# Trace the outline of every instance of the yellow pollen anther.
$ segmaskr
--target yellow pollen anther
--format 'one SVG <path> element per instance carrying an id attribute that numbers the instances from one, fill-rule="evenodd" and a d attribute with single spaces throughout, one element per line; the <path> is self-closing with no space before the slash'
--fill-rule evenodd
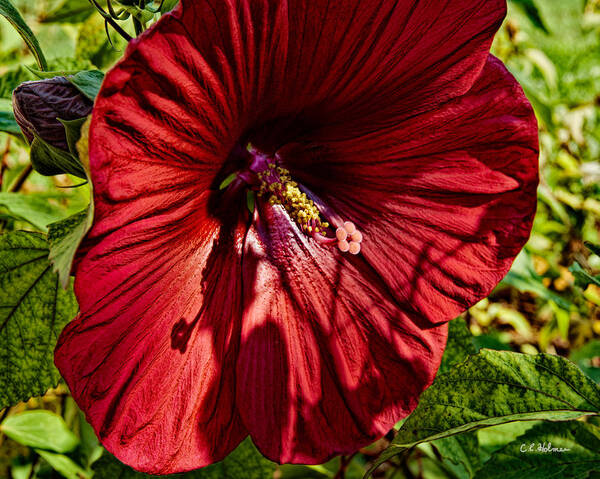
<path id="1" fill-rule="evenodd" d="M 281 204 L 292 218 L 296 220 L 304 231 L 310 234 L 314 232 L 319 233 L 329 226 L 320 222 L 320 212 L 312 200 L 308 199 L 305 193 L 301 192 L 296 182 L 292 181 L 289 171 L 282 167 L 269 163 L 269 170 L 261 172 L 258 177 L 261 182 L 259 192 L 267 190 L 272 193 L 268 204 Z"/>
<path id="2" fill-rule="evenodd" d="M 256 172 L 260 185 L 255 185 L 259 197 L 267 193 L 269 198 L 267 202 L 271 205 L 281 205 L 287 212 L 290 218 L 294 220 L 300 229 L 316 241 L 323 245 L 337 246 L 341 252 L 348 252 L 353 255 L 360 254 L 363 235 L 352 221 L 344 221 L 338 216 L 327 208 L 311 191 L 309 195 L 300 189 L 298 183 L 292 180 L 290 172 L 273 161 L 268 160 L 251 171 Z M 335 237 L 328 232 L 331 226 L 329 222 L 320 221 L 324 217 L 332 223 L 335 230 Z M 265 161 L 265 156 L 258 156 L 257 160 Z M 249 149 L 250 153 L 254 151 Z"/>

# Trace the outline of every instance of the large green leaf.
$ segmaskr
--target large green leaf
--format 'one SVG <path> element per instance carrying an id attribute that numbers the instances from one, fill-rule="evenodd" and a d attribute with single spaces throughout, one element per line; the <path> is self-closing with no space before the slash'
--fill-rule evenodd
<path id="1" fill-rule="evenodd" d="M 493 454 L 476 476 L 479 479 L 546 479 L 551 477 L 565 479 L 585 479 L 589 477 L 591 472 L 600 472 L 600 429 L 592 425 L 577 421 L 572 422 L 560 424 L 545 422 L 534 427 L 518 438 Z"/>
<path id="2" fill-rule="evenodd" d="M 472 336 L 464 319 L 459 317 L 449 323 L 447 344 L 444 353 L 438 374 L 446 373 L 457 364 L 465 360 L 468 356 L 476 353 L 476 349 L 472 340 Z"/>
<path id="3" fill-rule="evenodd" d="M 224 460 L 211 466 L 186 473 L 160 477 L 191 479 L 271 479 L 277 466 L 272 462 L 262 457 L 250 440 L 246 439 Z M 140 479 L 160 476 L 153 476 L 137 472 L 121 463 L 109 453 L 105 453 L 93 466 L 94 474 L 94 479 Z"/>
<path id="4" fill-rule="evenodd" d="M 47 70 L 47 63 L 38 41 L 33 33 L 26 23 L 17 9 L 12 4 L 9 0 L 0 0 L 0 15 L 4 16 L 13 26 L 21 36 L 32 52 L 41 70 Z"/>
<path id="5" fill-rule="evenodd" d="M 480 455 L 483 461 L 487 460 L 491 454 L 500 449 L 510 442 L 514 441 L 518 437 L 523 434 L 536 425 L 542 423 L 542 421 L 517 421 L 481 429 L 476 432 L 480 448 Z M 484 455 L 488 458 L 483 459 Z"/>
<path id="6" fill-rule="evenodd" d="M 45 410 L 31 410 L 7 417 L 0 425 L 0 431 L 15 441 L 26 446 L 54 451 L 59 453 L 72 452 L 79 443 L 78 438 L 70 431 L 62 417 L 52 412 Z"/>
<path id="7" fill-rule="evenodd" d="M 0 192 L 0 208 L 6 208 L 9 212 L 10 216 L 26 221 L 41 231 L 46 231 L 49 224 L 55 222 L 64 218 L 65 214 L 58 206 L 54 206 L 46 197 L 33 194 L 14 193 L 6 192 Z"/>
<path id="8" fill-rule="evenodd" d="M 246 479 L 271 479 L 276 469 L 276 465 L 262 456 L 248 438 L 234 451 L 223 461 L 214 465 L 194 472 L 193 479 L 221 479 L 225 478 Z"/>
<path id="9" fill-rule="evenodd" d="M 67 322 L 73 318 L 77 311 L 77 304 L 71 289 L 64 291 L 60 286 L 57 274 L 52 271 L 52 267 L 48 260 L 49 251 L 47 242 L 41 234 L 25 232 L 13 232 L 0 237 L 0 409 L 43 393 L 58 383 L 60 376 L 53 363 L 53 352 L 58 335 Z"/>
<path id="10" fill-rule="evenodd" d="M 479 447 L 478 438 L 475 431 L 463 434 L 442 438 L 432 442 L 432 444 L 437 450 L 447 468 L 453 471 L 454 475 L 462 479 L 472 478 L 480 465 Z"/>
<path id="11" fill-rule="evenodd" d="M 431 444 L 436 448 L 446 466 L 459 478 L 470 478 L 480 465 L 478 439 L 475 431 L 463 434 L 434 440 Z M 472 336 L 464 319 L 459 317 L 449 323 L 448 338 L 438 375 L 450 371 L 453 367 L 467 359 L 471 355 L 475 354 L 476 350 L 472 340 Z"/>
<path id="12" fill-rule="evenodd" d="M 538 420 L 542 419 L 560 421 L 569 420 L 586 415 L 596 415 L 600 413 L 600 388 L 570 361 L 561 357 L 545 354 L 531 355 L 502 351 L 482 350 L 448 372 L 437 377 L 432 386 L 422 394 L 418 407 L 404 422 L 392 444 L 377 460 L 376 466 L 396 455 L 418 444 L 490 426 L 518 420 Z"/>

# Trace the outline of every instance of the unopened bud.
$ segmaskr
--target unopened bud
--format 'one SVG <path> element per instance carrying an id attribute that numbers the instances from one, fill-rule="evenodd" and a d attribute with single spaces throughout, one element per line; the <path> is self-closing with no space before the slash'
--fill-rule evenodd
<path id="1" fill-rule="evenodd" d="M 84 118 L 92 112 L 93 102 L 86 97 L 64 77 L 56 77 L 51 79 L 25 82 L 18 86 L 13 93 L 13 107 L 16 120 L 26 138 L 31 142 L 35 134 L 54 147 L 67 151 L 68 145 L 64 127 L 59 120 L 74 120 Z"/>

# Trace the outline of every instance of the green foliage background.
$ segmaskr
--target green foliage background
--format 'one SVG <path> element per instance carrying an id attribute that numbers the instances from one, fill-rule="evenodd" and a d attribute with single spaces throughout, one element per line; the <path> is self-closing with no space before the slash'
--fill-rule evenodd
<path id="1" fill-rule="evenodd" d="M 276 466 L 263 459 L 248 440 L 222 464 L 185 476 L 196 478 L 360 478 L 380 462 L 372 477 L 398 478 L 543 477 L 600 477 L 600 400 L 596 383 L 600 378 L 600 250 L 593 245 L 600 245 L 600 0 L 510 0 L 508 16 L 494 43 L 493 53 L 502 59 L 520 82 L 535 109 L 540 124 L 541 166 L 538 209 L 532 236 L 507 277 L 495 291 L 452 324 L 448 350 L 437 381 L 391 443 L 392 435 L 350 457 L 342 457 L 320 466 Z M 36 60 L 12 25 L 0 17 L 0 131 L 0 161 L 0 305 L 11 304 L 12 270 L 18 266 L 22 282 L 42 281 L 47 295 L 50 290 L 63 297 L 60 311 L 50 311 L 43 298 L 31 297 L 31 303 L 16 305 L 0 335 L 0 398 L 5 398 L 0 415 L 0 477 L 15 478 L 143 478 L 104 452 L 63 384 L 27 401 L 27 391 L 7 388 L 15 369 L 8 348 L 19 334 L 15 318 L 24 322 L 36 310 L 42 322 L 30 325 L 34 333 L 52 340 L 74 310 L 68 291 L 58 288 L 59 280 L 37 252 L 47 250 L 47 225 L 86 211 L 90 187 L 64 188 L 80 184 L 82 180 L 66 175 L 46 177 L 30 171 L 28 147 L 11 121 L 11 92 L 19 83 L 37 78 L 26 66 L 37 69 Z M 86 0 L 13 0 L 40 42 L 50 70 L 71 71 L 97 69 L 105 71 L 121 56 L 125 43 L 112 29 L 109 43 L 103 19 Z M 20 356 L 18 368 L 41 372 L 32 382 L 29 396 L 57 385 L 58 374 L 48 362 L 48 347 L 30 348 L 32 357 Z M 564 453 L 523 454 L 521 444 L 549 443 L 571 450 Z M 477 374 L 483 370 L 500 378 L 499 387 L 486 386 Z M 7 245 L 20 245 L 20 257 L 8 255 Z M 160 17 L 147 14 L 137 18 L 138 26 Z M 128 20 L 120 25 L 133 36 L 136 25 Z M 571 359 L 579 368 L 566 361 L 538 353 L 548 353 Z M 463 411 L 454 415 L 448 404 Z M 23 229 L 37 234 L 16 233 Z M 439 411 L 440 397 L 446 404 Z"/>

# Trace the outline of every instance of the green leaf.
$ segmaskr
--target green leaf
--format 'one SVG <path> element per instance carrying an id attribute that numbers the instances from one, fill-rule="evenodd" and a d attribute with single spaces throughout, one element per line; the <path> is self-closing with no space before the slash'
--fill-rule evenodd
<path id="1" fill-rule="evenodd" d="M 26 221 L 42 231 L 46 231 L 49 224 L 57 221 L 63 219 L 65 215 L 59 207 L 51 204 L 46 197 L 33 194 L 14 193 L 6 192 L 0 192 L 0 207 L 6 208 L 13 217 Z"/>
<path id="2" fill-rule="evenodd" d="M 79 443 L 78 438 L 70 431 L 62 417 L 52 412 L 45 410 L 31 410 L 7 417 L 0 425 L 0 431 L 15 441 L 23 445 L 35 448 L 45 449 L 61 453 L 73 451 Z"/>
<path id="3" fill-rule="evenodd" d="M 95 100 L 96 97 L 100 89 L 104 77 L 104 73 L 98 70 L 91 70 L 87 71 L 82 71 L 66 78 L 80 91 L 80 92 L 91 100 Z"/>
<path id="4" fill-rule="evenodd" d="M 594 360 L 596 365 L 600 364 L 600 340 L 592 340 L 580 348 L 571 352 L 569 359 L 576 363 L 583 371 L 586 374 L 596 382 L 600 384 L 600 367 L 594 365 Z"/>
<path id="5" fill-rule="evenodd" d="M 464 319 L 459 317 L 449 323 L 448 338 L 442 361 L 438 374 L 446 373 L 455 365 L 465 360 L 468 356 L 477 353 L 472 340 L 472 336 Z"/>
<path id="6" fill-rule="evenodd" d="M 581 29 L 581 23 L 585 5 L 585 0 L 532 0 L 536 7 L 547 30 L 555 34 L 561 35 L 576 35 Z"/>
<path id="7" fill-rule="evenodd" d="M 545 422 L 534 427 L 492 455 L 475 477 L 479 479 L 546 479 L 550 477 L 565 479 L 587 479 L 591 472 L 598 472 L 600 468 L 600 429 L 592 425 L 576 421 L 560 424 Z"/>
<path id="8" fill-rule="evenodd" d="M 100 444 L 98 439 L 91 425 L 87 421 L 83 412 L 79 409 L 78 413 L 79 423 L 79 435 L 81 439 L 80 448 L 81 454 L 85 461 L 84 465 L 88 468 L 103 455 L 104 449 Z"/>
<path id="9" fill-rule="evenodd" d="M 562 421 L 600 413 L 600 388 L 571 362 L 561 357 L 544 354 L 530 355 L 502 351 L 482 350 L 448 372 L 437 377 L 432 385 L 422 394 L 418 407 L 404 422 L 392 444 L 376 461 L 374 468 L 392 457 L 420 443 L 447 437 L 481 428 L 519 420 L 549 420 Z"/>
<path id="10" fill-rule="evenodd" d="M 520 6 L 533 24 L 538 28 L 547 31 L 542 21 L 539 11 L 535 5 L 533 0 L 512 0 L 513 3 Z"/>
<path id="11" fill-rule="evenodd" d="M 11 474 L 11 479 L 31 479 L 33 467 L 33 463 L 27 458 L 20 456 L 14 459 L 13 459 L 10 470 Z"/>
<path id="12" fill-rule="evenodd" d="M 513 351 L 510 345 L 503 341 L 502 336 L 497 330 L 490 330 L 490 332 L 486 334 L 482 334 L 478 336 L 474 336 L 472 340 L 475 346 L 477 352 L 482 349 L 491 349 L 498 350 Z"/>
<path id="13" fill-rule="evenodd" d="M 61 286 L 65 289 L 68 285 L 73 261 L 77 250 L 86 234 L 92 226 L 93 218 L 93 207 L 91 203 L 87 209 L 80 212 L 70 217 L 55 223 L 49 225 L 48 239 L 50 244 L 50 253 L 49 258 L 54 267 L 54 271 L 59 275 Z"/>
<path id="14" fill-rule="evenodd" d="M 48 238 L 50 243 L 50 253 L 49 258 L 54 266 L 54 271 L 58 273 L 62 287 L 67 287 L 75 254 L 83 239 L 90 229 L 93 223 L 94 209 L 93 198 L 90 198 L 90 203 L 86 209 L 70 217 L 50 225 Z M 70 121 L 62 121 L 65 127 L 69 148 L 73 155 L 79 156 L 77 145 L 82 135 L 82 127 L 86 123 L 87 118 Z M 81 163 L 84 168 L 83 161 L 87 166 L 87 161 L 85 157 Z M 88 140 L 83 139 L 84 143 Z"/>
<path id="15" fill-rule="evenodd" d="M 67 291 L 61 290 L 57 276 L 54 272 L 48 260 L 49 251 L 47 242 L 41 234 L 25 232 L 13 232 L 0 236 L 0 409 L 37 395 L 45 393 L 48 389 L 57 385 L 60 376 L 54 365 L 53 354 L 56 340 L 63 327 L 77 314 L 77 304 L 71 288 Z"/>
<path id="16" fill-rule="evenodd" d="M 249 190 L 248 189 L 246 197 L 246 201 L 247 207 L 250 213 L 254 213 L 255 205 L 255 195 L 253 191 Z"/>
<path id="17" fill-rule="evenodd" d="M 272 478 L 276 468 L 276 465 L 262 456 L 254 446 L 248 437 L 225 460 L 206 468 L 194 471 L 193 479 L 220 479 L 225 478 L 248 479 L 263 479 Z"/>
<path id="18" fill-rule="evenodd" d="M 516 421 L 486 428 L 481 429 L 476 432 L 480 447 L 480 452 L 481 456 L 487 455 L 488 457 L 482 460 L 487 460 L 492 453 L 500 449 L 510 442 L 514 441 L 518 437 L 523 434 L 536 425 L 542 423 L 542 421 Z"/>
<path id="19" fill-rule="evenodd" d="M 100 69 L 111 66 L 114 62 L 118 60 L 122 54 L 122 50 L 126 47 L 127 43 L 122 37 L 115 35 L 111 35 L 112 43 L 108 41 L 104 20 L 102 16 L 98 15 L 92 15 L 79 27 L 79 31 L 76 50 L 76 57 L 80 58 L 87 59 L 95 66 Z"/>
<path id="20" fill-rule="evenodd" d="M 431 442 L 438 451 L 445 465 L 451 469 L 457 477 L 467 479 L 473 477 L 476 470 L 480 467 L 479 446 L 477 436 L 475 432 L 463 434 L 444 438 Z"/>
<path id="21" fill-rule="evenodd" d="M 36 78 L 27 67 L 20 65 L 19 66 L 4 73 L 0 78 L 0 98 L 7 99 L 6 106 L 1 109 L 12 111 L 12 91 L 23 82 L 34 80 Z"/>
<path id="22" fill-rule="evenodd" d="M 9 133 L 15 135 L 21 135 L 21 130 L 19 126 L 16 121 L 15 117 L 12 111 L 0 111 L 0 132 L 4 132 Z"/>
<path id="23" fill-rule="evenodd" d="M 600 277 L 593 276 L 584 270 L 581 265 L 577 261 L 568 269 L 574 275 L 577 285 L 584 289 L 590 284 L 595 284 L 596 286 L 600 286 Z"/>
<path id="24" fill-rule="evenodd" d="M 50 176 L 67 173 L 84 179 L 87 178 L 85 170 L 83 166 L 76 156 L 53 146 L 48 143 L 34 133 L 35 137 L 31 145 L 31 150 L 30 155 L 32 165 L 36 171 L 45 176 Z"/>
<path id="25" fill-rule="evenodd" d="M 41 70 L 47 70 L 47 63 L 38 41 L 33 33 L 26 23 L 17 9 L 12 4 L 9 0 L 0 0 L 0 15 L 4 16 L 13 26 L 21 36 L 35 57 L 38 65 Z"/>
<path id="26" fill-rule="evenodd" d="M 470 478 L 479 466 L 478 440 L 474 432 L 461 435 L 444 438 L 432 442 L 446 465 L 459 478 Z M 475 354 L 475 349 L 471 336 L 464 318 L 457 318 L 449 323 L 448 338 L 438 375 L 449 371 L 454 366 L 462 362 L 470 355 Z"/>
<path id="27" fill-rule="evenodd" d="M 600 256 L 600 246 L 594 244 L 589 242 L 584 242 L 585 246 L 593 253 L 599 256 Z"/>
<path id="28" fill-rule="evenodd" d="M 160 10 L 162 14 L 166 13 L 174 9 L 177 4 L 178 4 L 179 0 L 164 0 L 164 1 Z"/>
<path id="29" fill-rule="evenodd" d="M 41 456 L 45 461 L 49 463 L 51 467 L 57 471 L 67 479 L 88 479 L 92 477 L 92 474 L 86 471 L 67 456 L 39 449 L 35 449 L 35 452 Z"/>
<path id="30" fill-rule="evenodd" d="M 79 23 L 84 21 L 93 14 L 95 10 L 89 0 L 64 0 L 40 19 L 41 23 Z"/>
<path id="31" fill-rule="evenodd" d="M 523 292 L 531 292 L 538 295 L 548 301 L 552 300 L 560 307 L 568 311 L 571 309 L 572 304 L 567 300 L 545 287 L 540 276 L 536 273 L 532 263 L 532 259 L 524 249 L 518 256 L 507 276 L 503 279 L 501 284 L 507 284 Z"/>
<path id="32" fill-rule="evenodd" d="M 458 478 L 469 478 L 473 476 L 474 472 L 480 465 L 478 440 L 476 434 L 472 432 L 457 436 L 453 436 L 436 440 L 432 444 L 437 449 L 445 464 Z M 438 374 L 442 374 L 451 370 L 451 368 L 465 360 L 476 352 L 472 337 L 465 320 L 459 317 L 449 323 L 448 338 L 441 365 Z"/>
<path id="33" fill-rule="evenodd" d="M 543 94 L 534 86 L 528 77 L 513 69 L 509 69 L 522 87 L 527 98 L 534 108 L 537 118 L 551 131 L 553 131 L 554 125 L 552 114 L 552 109 L 549 100 L 545 98 Z"/>
<path id="34" fill-rule="evenodd" d="M 87 117 L 71 120 L 64 120 L 57 118 L 63 125 L 65 129 L 66 136 L 69 152 L 78 157 L 78 153 L 77 151 L 76 144 L 79 140 L 81 136 L 81 129 L 83 125 L 86 121 Z"/>
<path id="35" fill-rule="evenodd" d="M 224 179 L 219 186 L 219 190 L 222 190 L 226 188 L 237 178 L 238 172 L 234 172 Z"/>
<path id="36" fill-rule="evenodd" d="M 186 473 L 160 477 L 190 479 L 271 479 L 277 467 L 274 463 L 264 458 L 256 449 L 248 437 L 224 460 L 211 466 Z M 103 456 L 93 465 L 94 479 L 139 479 L 151 477 L 159 477 L 140 473 L 121 463 L 106 451 Z"/>
<path id="37" fill-rule="evenodd" d="M 39 79 L 49 79 L 58 76 L 63 76 L 73 84 L 80 92 L 91 100 L 95 100 L 104 78 L 104 73 L 98 70 L 63 70 L 41 71 L 30 68 L 27 69 Z"/>

